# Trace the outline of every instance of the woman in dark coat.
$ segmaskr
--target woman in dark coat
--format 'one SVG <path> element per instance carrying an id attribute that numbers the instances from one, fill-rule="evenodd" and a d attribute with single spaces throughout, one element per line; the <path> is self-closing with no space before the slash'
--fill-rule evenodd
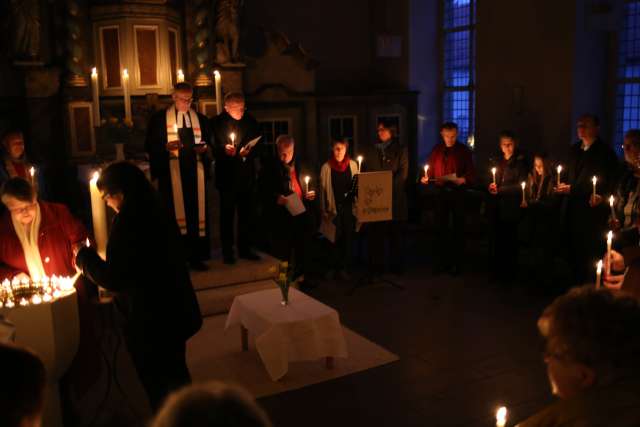
<path id="1" fill-rule="evenodd" d="M 521 183 L 527 180 L 527 166 L 524 156 L 516 150 L 516 137 L 510 132 L 505 131 L 500 134 L 500 147 L 502 155 L 494 166 L 497 170 L 496 177 L 496 183 L 491 183 L 488 188 L 490 194 L 489 207 L 490 222 L 493 230 L 493 272 L 496 279 L 503 282 L 511 282 L 517 278 L 518 242 L 517 234 L 521 213 L 522 192 Z"/>
<path id="2" fill-rule="evenodd" d="M 115 304 L 125 319 L 124 330 L 125 341 L 142 384 L 146 391 L 152 407 L 157 408 L 168 393 L 191 381 L 186 362 L 186 341 L 200 329 L 202 320 L 186 263 L 181 250 L 178 228 L 141 170 L 126 161 L 109 165 L 96 183 L 106 202 L 116 213 L 112 226 L 107 247 L 106 261 L 102 260 L 92 248 L 83 248 L 77 253 L 76 264 L 91 281 L 115 294 Z"/>

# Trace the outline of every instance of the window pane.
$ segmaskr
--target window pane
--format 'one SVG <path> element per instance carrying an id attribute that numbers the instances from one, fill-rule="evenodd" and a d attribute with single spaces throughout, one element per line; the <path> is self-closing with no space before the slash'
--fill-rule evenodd
<path id="1" fill-rule="evenodd" d="M 443 117 L 444 121 L 451 121 L 457 123 L 459 130 L 459 141 L 466 141 L 468 136 L 473 133 L 474 125 L 473 121 L 474 111 L 474 93 L 471 91 L 445 91 L 444 96 Z"/>
<path id="2" fill-rule="evenodd" d="M 618 80 L 616 98 L 616 123 L 615 148 L 618 154 L 622 154 L 621 146 L 624 134 L 628 129 L 640 128 L 640 85 L 637 81 L 640 77 L 640 1 L 634 1 L 625 3 L 625 14 L 624 27 L 620 30 L 618 68 L 617 74 Z"/>
<path id="3" fill-rule="evenodd" d="M 157 52 L 156 29 L 144 29 L 138 28 L 135 30 L 136 34 L 136 43 L 138 60 L 138 64 L 140 75 L 140 86 L 152 86 L 157 85 L 158 81 L 157 76 Z"/>
<path id="4" fill-rule="evenodd" d="M 471 79 L 470 72 L 471 68 L 470 31 L 458 31 L 445 34 L 444 45 L 444 84 L 448 87 L 463 87 L 471 84 Z"/>
<path id="5" fill-rule="evenodd" d="M 120 87 L 121 85 L 119 50 L 119 33 L 117 28 L 102 28 L 101 31 L 102 36 L 104 64 L 106 79 L 106 88 Z"/>
<path id="6" fill-rule="evenodd" d="M 472 24 L 471 19 L 471 0 L 444 0 L 444 28 L 447 29 L 455 27 L 466 26 Z"/>

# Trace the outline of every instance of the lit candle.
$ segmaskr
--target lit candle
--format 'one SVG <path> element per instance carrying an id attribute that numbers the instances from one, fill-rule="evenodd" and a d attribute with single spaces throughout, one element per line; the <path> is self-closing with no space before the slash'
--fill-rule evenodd
<path id="1" fill-rule="evenodd" d="M 359 155 L 360 156 L 357 156 L 358 169 L 358 173 L 361 173 L 361 169 L 363 161 L 363 156 Z"/>
<path id="2" fill-rule="evenodd" d="M 562 165 L 558 165 L 557 168 L 557 185 L 559 186 L 561 183 L 561 173 L 563 169 Z"/>
<path id="3" fill-rule="evenodd" d="M 85 243 L 85 245 L 87 248 L 90 247 L 90 242 L 89 238 L 86 238 Z"/>
<path id="4" fill-rule="evenodd" d="M 596 267 L 596 279 L 595 288 L 598 289 L 600 288 L 601 284 L 601 277 L 603 262 L 602 260 L 599 260 Z"/>
<path id="5" fill-rule="evenodd" d="M 215 89 L 216 105 L 216 109 L 218 115 L 222 112 L 222 105 L 221 84 L 221 76 L 219 71 L 215 69 L 214 73 Z"/>
<path id="6" fill-rule="evenodd" d="M 496 176 L 497 168 L 495 167 L 494 166 L 491 170 L 493 177 L 493 184 L 496 185 Z"/>
<path id="7" fill-rule="evenodd" d="M 131 101 L 129 90 L 129 74 L 126 68 L 122 72 L 122 83 L 124 100 L 125 114 L 125 118 L 128 122 L 132 122 Z"/>
<path id="8" fill-rule="evenodd" d="M 506 426 L 507 416 L 507 408 L 505 407 L 501 407 L 497 410 L 496 417 L 496 427 L 504 427 Z"/>
<path id="9" fill-rule="evenodd" d="M 606 273 L 607 277 L 610 274 L 611 270 L 611 256 L 612 246 L 613 232 L 610 230 L 607 234 L 607 250 L 606 257 L 607 255 Z"/>
<path id="10" fill-rule="evenodd" d="M 229 136 L 231 141 L 231 144 L 234 148 L 235 146 L 236 134 L 233 132 L 231 132 Z"/>
<path id="11" fill-rule="evenodd" d="M 427 163 L 424 167 L 424 171 L 426 180 L 428 181 L 429 177 L 428 173 L 429 169 L 429 165 Z"/>
<path id="12" fill-rule="evenodd" d="M 42 298 L 43 302 L 50 302 L 52 299 L 52 297 L 50 293 L 45 293 Z"/>
<path id="13" fill-rule="evenodd" d="M 526 203 L 525 190 L 526 186 L 526 182 L 524 180 L 522 183 L 521 181 L 522 195 L 522 204 L 524 204 Z"/>
<path id="14" fill-rule="evenodd" d="M 41 303 L 42 302 L 42 298 L 38 295 L 36 294 L 35 296 L 34 294 L 31 300 L 31 303 L 35 305 L 37 305 Z"/>
<path id="15" fill-rule="evenodd" d="M 100 126 L 101 119 L 100 117 L 99 86 L 97 68 L 93 66 L 91 73 L 91 79 L 92 99 L 93 109 L 94 127 Z"/>
<path id="16" fill-rule="evenodd" d="M 305 182 L 306 189 L 305 193 L 308 193 L 309 191 L 309 186 L 310 178 L 309 176 L 305 176 L 304 180 Z"/>
<path id="17" fill-rule="evenodd" d="M 176 80 L 177 78 L 177 83 L 181 83 L 184 82 L 185 78 L 185 77 L 184 73 L 182 69 L 178 69 L 177 71 L 177 75 Z"/>
<path id="18" fill-rule="evenodd" d="M 96 171 L 90 181 L 90 190 L 93 226 L 94 237 L 97 245 L 97 254 L 106 260 L 106 246 L 108 238 L 107 231 L 107 220 L 105 203 L 97 187 L 97 180 L 99 179 L 100 173 Z"/>
<path id="19" fill-rule="evenodd" d="M 615 199 L 613 195 L 611 195 L 609 199 L 609 202 L 611 214 L 612 220 L 615 220 L 616 217 L 614 209 L 614 203 Z"/>
<path id="20" fill-rule="evenodd" d="M 595 198 L 597 193 L 596 194 L 597 177 L 595 176 L 592 177 L 593 191 L 593 198 Z"/>
<path id="21" fill-rule="evenodd" d="M 28 301 L 24 298 L 22 298 L 19 303 L 20 306 L 24 306 L 28 305 Z"/>
<path id="22" fill-rule="evenodd" d="M 12 300 L 8 300 L 5 304 L 5 307 L 8 308 L 13 308 L 15 305 L 13 301 Z"/>
<path id="23" fill-rule="evenodd" d="M 30 183 L 33 188 L 35 189 L 35 177 L 36 171 L 35 167 L 31 166 L 29 170 L 30 179 Z"/>
<path id="24" fill-rule="evenodd" d="M 475 142 L 474 135 L 469 135 L 468 139 L 467 140 L 468 145 L 471 150 L 474 150 L 475 144 Z"/>

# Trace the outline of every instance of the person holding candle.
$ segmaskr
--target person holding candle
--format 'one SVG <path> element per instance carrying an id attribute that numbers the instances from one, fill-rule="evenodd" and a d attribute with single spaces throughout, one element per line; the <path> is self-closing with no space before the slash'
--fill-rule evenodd
<path id="1" fill-rule="evenodd" d="M 458 141 L 458 125 L 448 121 L 440 126 L 440 134 L 442 141 L 434 147 L 427 160 L 429 166 L 420 182 L 431 190 L 434 195 L 435 205 L 435 218 L 437 234 L 436 245 L 438 249 L 435 254 L 434 274 L 438 274 L 447 269 L 454 275 L 459 272 L 459 264 L 464 257 L 465 239 L 465 218 L 466 190 L 476 181 L 476 174 L 471 150 L 464 144 Z M 447 255 L 454 252 L 458 253 L 458 257 L 452 258 Z"/>
<path id="2" fill-rule="evenodd" d="M 555 188 L 556 193 L 565 196 L 566 228 L 568 235 L 570 261 L 574 274 L 574 284 L 582 284 L 592 276 L 593 268 L 603 248 L 603 236 L 606 231 L 610 211 L 607 203 L 603 203 L 603 198 L 599 195 L 610 195 L 615 188 L 619 170 L 617 158 L 612 148 L 599 138 L 599 120 L 595 115 L 585 114 L 578 119 L 577 130 L 578 142 L 570 148 L 566 170 L 566 181 Z M 593 186 L 592 179 L 597 176 L 597 195 L 593 198 Z"/>
<path id="3" fill-rule="evenodd" d="M 163 201 L 139 168 L 128 162 L 119 162 L 110 164 L 100 175 L 97 185 L 107 205 L 116 212 L 108 240 L 106 260 L 101 259 L 93 247 L 81 246 L 76 255 L 76 264 L 84 276 L 96 284 L 114 293 L 114 304 L 124 318 L 123 335 L 134 366 L 154 410 L 158 408 L 166 396 L 172 391 L 190 382 L 190 376 L 186 363 L 186 341 L 200 329 L 202 320 L 186 261 L 181 250 L 180 233 L 175 218 L 163 209 Z"/>
<path id="4" fill-rule="evenodd" d="M 236 260 L 234 249 L 234 224 L 236 212 L 238 216 L 237 235 L 237 247 L 240 258 L 251 260 L 261 259 L 252 249 L 254 232 L 252 225 L 255 212 L 257 161 L 264 163 L 275 161 L 275 156 L 265 156 L 266 150 L 259 141 L 252 146 L 247 144 L 260 136 L 259 126 L 254 117 L 245 111 L 245 99 L 243 93 L 233 92 L 225 95 L 224 106 L 225 111 L 210 120 L 214 134 L 215 176 L 215 184 L 220 196 L 220 230 L 224 264 L 234 264 Z"/>
<path id="5" fill-rule="evenodd" d="M 174 102 L 172 106 L 156 113 L 152 116 L 148 125 L 145 148 L 148 153 L 152 180 L 157 180 L 157 187 L 169 211 L 173 213 L 178 223 L 191 267 L 196 270 L 208 270 L 204 261 L 210 258 L 209 218 L 206 200 L 206 189 L 212 159 L 209 149 L 211 138 L 208 118 L 192 109 L 193 90 L 190 84 L 183 82 L 176 85 L 172 97 Z"/>
<path id="6" fill-rule="evenodd" d="M 492 231 L 492 243 L 493 275 L 495 279 L 501 282 L 511 282 L 516 279 L 518 259 L 518 227 L 522 214 L 522 192 L 521 183 L 527 179 L 527 165 L 524 155 L 517 150 L 517 139 L 511 131 L 503 131 L 500 135 L 499 143 L 501 155 L 495 163 L 497 171 L 495 185 L 492 181 L 488 187 L 490 196 L 487 210 Z"/>
<path id="7" fill-rule="evenodd" d="M 331 256 L 329 256 L 329 270 L 326 275 L 329 279 L 337 272 L 340 279 L 345 280 L 350 280 L 349 270 L 351 269 L 354 233 L 356 228 L 355 208 L 353 190 L 354 177 L 358 174 L 358 164 L 348 156 L 348 140 L 341 137 L 334 137 L 332 141 L 332 148 L 329 160 L 322 166 L 320 174 L 320 193 L 319 197 L 321 216 L 321 220 L 333 224 L 335 228 L 334 240 L 331 244 Z"/>
<path id="8" fill-rule="evenodd" d="M 373 146 L 365 147 L 362 166 L 362 172 L 382 171 L 392 171 L 392 220 L 388 221 L 369 223 L 364 227 L 369 247 L 369 267 L 373 273 L 382 273 L 385 269 L 385 260 L 389 260 L 389 270 L 396 274 L 402 274 L 404 270 L 404 255 L 403 234 L 408 215 L 407 206 L 407 182 L 409 165 L 408 148 L 398 140 L 396 124 L 389 120 L 379 120 L 377 127 L 377 141 Z M 385 256 L 385 250 L 388 245 L 389 258 Z"/>
<path id="9" fill-rule="evenodd" d="M 314 229 L 312 211 L 316 195 L 315 191 L 304 191 L 300 176 L 300 165 L 295 156 L 295 139 L 289 135 L 280 135 L 276 140 L 276 145 L 279 156 L 277 161 L 265 166 L 261 172 L 261 181 L 263 185 L 264 195 L 270 202 L 265 203 L 266 216 L 271 229 L 271 235 L 269 241 L 269 252 L 274 256 L 284 261 L 288 261 L 292 267 L 293 275 L 292 279 L 297 280 L 301 290 L 309 289 L 312 287 L 308 278 L 308 259 L 309 247 Z M 306 211 L 294 216 L 286 208 L 289 202 L 286 198 L 294 194 L 303 201 Z"/>
<path id="10" fill-rule="evenodd" d="M 22 131 L 16 129 L 7 131 L 4 135 L 0 149 L 1 156 L 0 167 L 0 186 L 9 179 L 15 177 L 20 177 L 29 181 L 39 189 L 40 197 L 42 197 L 41 172 L 29 159 L 26 153 L 24 137 Z M 35 172 L 32 177 L 30 171 Z"/>
<path id="11" fill-rule="evenodd" d="M 621 427 L 640 425 L 640 371 L 636 357 L 640 352 L 640 337 L 637 326 L 640 322 L 640 302 L 636 297 L 603 289 L 597 290 L 589 286 L 573 289 L 557 299 L 545 309 L 538 322 L 539 331 L 546 342 L 544 356 L 552 392 L 559 400 L 517 425 L 522 427 L 598 426 Z"/>
<path id="12" fill-rule="evenodd" d="M 618 247 L 629 246 L 634 237 L 637 233 L 638 222 L 640 219 L 640 130 L 632 129 L 625 134 L 623 146 L 625 163 L 626 168 L 617 186 L 613 197 L 614 201 L 612 209 L 611 228 L 617 232 L 616 242 Z"/>

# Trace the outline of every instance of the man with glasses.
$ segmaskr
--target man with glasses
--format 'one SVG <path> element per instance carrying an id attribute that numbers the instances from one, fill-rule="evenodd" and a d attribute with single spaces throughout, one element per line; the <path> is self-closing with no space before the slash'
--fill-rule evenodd
<path id="1" fill-rule="evenodd" d="M 558 298 L 546 308 L 538 322 L 539 331 L 546 341 L 544 360 L 553 394 L 561 399 L 518 425 L 519 427 L 588 426 L 602 426 L 615 427 L 640 425 L 640 370 L 637 359 L 640 349 L 640 335 L 637 330 L 640 323 L 640 302 L 637 298 L 605 289 L 595 289 L 591 287 L 574 288 L 565 295 Z"/>
<path id="2" fill-rule="evenodd" d="M 208 270 L 204 261 L 210 258 L 209 229 L 206 198 L 206 185 L 212 160 L 209 149 L 211 135 L 208 118 L 191 108 L 193 97 L 193 89 L 189 83 L 177 83 L 172 98 L 174 103 L 167 109 L 157 112 L 151 117 L 147 130 L 145 148 L 148 153 L 152 180 L 157 181 L 157 187 L 168 208 L 175 218 L 180 229 L 191 268 L 195 270 Z"/>
<path id="3" fill-rule="evenodd" d="M 226 95 L 224 101 L 224 112 L 212 119 L 212 127 L 215 139 L 214 154 L 216 160 L 215 173 L 215 183 L 220 195 L 220 229 L 224 264 L 234 264 L 236 260 L 234 250 L 234 222 L 236 211 L 238 215 L 237 246 L 239 257 L 250 260 L 261 259 L 251 248 L 253 242 L 251 237 L 252 233 L 251 227 L 256 197 L 254 193 L 256 182 L 256 168 L 255 164 L 261 147 L 257 139 L 260 135 L 257 122 L 250 114 L 245 111 L 245 99 L 242 93 L 233 92 Z"/>

